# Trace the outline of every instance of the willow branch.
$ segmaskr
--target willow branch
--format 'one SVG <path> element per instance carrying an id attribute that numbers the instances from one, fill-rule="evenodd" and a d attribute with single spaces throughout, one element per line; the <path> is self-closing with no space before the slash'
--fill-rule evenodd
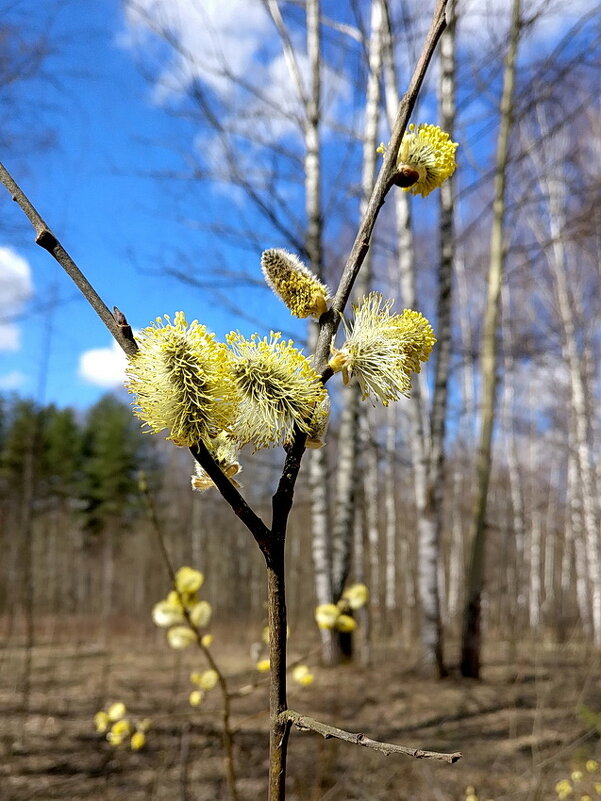
<path id="1" fill-rule="evenodd" d="M 29 220 L 35 232 L 35 242 L 53 257 L 71 278 L 91 305 L 117 342 L 127 355 L 133 355 L 137 350 L 137 346 L 123 334 L 113 315 L 43 219 L 4 166 L 0 162 L 0 181 L 6 188 L 15 202 L 19 205 Z"/>
<path id="2" fill-rule="evenodd" d="M 327 314 L 322 317 L 315 357 L 315 368 L 322 373 L 325 382 L 331 375 L 331 370 L 327 366 L 331 342 L 336 333 L 340 323 L 342 313 L 348 301 L 352 288 L 369 249 L 370 241 L 377 217 L 388 193 L 393 185 L 392 180 L 395 172 L 397 154 L 410 117 L 438 42 L 446 26 L 445 11 L 448 0 L 438 0 L 429 30 L 420 56 L 407 90 L 400 102 L 386 154 L 352 248 L 343 271 L 331 308 Z"/>
<path id="3" fill-rule="evenodd" d="M 353 733 L 321 722 L 317 720 L 289 709 L 282 713 L 282 717 L 289 721 L 301 731 L 313 731 L 328 739 L 334 738 L 365 747 L 378 751 L 386 755 L 398 753 L 417 759 L 425 759 L 442 761 L 452 764 L 462 758 L 461 752 L 447 753 L 436 752 L 374 740 L 361 733 Z"/>
<path id="4" fill-rule="evenodd" d="M 230 506 L 234 512 L 250 531 L 261 550 L 265 554 L 271 540 L 270 531 L 262 520 L 248 504 L 238 490 L 220 468 L 203 442 L 199 442 L 190 447 L 190 451 L 195 459 L 207 473 L 216 486 L 223 498 Z"/>
<path id="5" fill-rule="evenodd" d="M 224 758 L 226 778 L 231 801 L 238 801 L 233 749 L 233 740 L 234 734 L 231 724 L 231 700 L 233 696 L 229 691 L 226 678 L 215 661 L 208 647 L 203 643 L 202 636 L 198 628 L 192 621 L 189 609 L 182 594 L 178 588 L 175 568 L 169 553 L 153 498 L 148 488 L 145 476 L 141 474 L 139 484 L 139 488 L 144 498 L 149 518 L 160 546 L 162 556 L 172 583 L 173 589 L 177 594 L 184 617 L 188 626 L 194 633 L 196 643 L 210 667 L 217 674 L 222 700 L 222 735 L 224 747 Z"/>
<path id="6" fill-rule="evenodd" d="M 354 283 L 369 249 L 370 241 L 377 217 L 388 193 L 392 189 L 398 151 L 411 114 L 439 40 L 446 26 L 445 12 L 448 0 L 438 0 L 424 45 L 407 91 L 401 99 L 384 160 L 359 227 L 357 235 L 343 271 L 331 308 L 321 319 L 314 361 L 315 369 L 320 372 L 324 383 L 332 376 L 332 371 L 327 364 L 330 353 L 330 346 L 339 326 Z M 276 493 L 273 498 L 273 530 L 284 531 L 291 506 L 298 471 L 305 449 L 305 436 L 298 430 L 293 444 L 288 451 L 286 462 Z"/>

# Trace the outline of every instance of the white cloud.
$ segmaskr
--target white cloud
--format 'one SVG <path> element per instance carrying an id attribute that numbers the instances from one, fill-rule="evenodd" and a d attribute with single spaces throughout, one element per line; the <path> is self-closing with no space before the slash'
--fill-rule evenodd
<path id="1" fill-rule="evenodd" d="M 12 371 L 0 376 L 0 390 L 5 391 L 10 391 L 19 389 L 26 383 L 27 377 L 24 373 L 18 370 L 14 370 Z"/>
<path id="2" fill-rule="evenodd" d="M 80 355 L 78 372 L 80 377 L 89 383 L 106 388 L 115 388 L 124 384 L 127 361 L 124 351 L 114 341 L 110 347 L 91 349 Z"/>
<path id="3" fill-rule="evenodd" d="M 551 42 L 566 34 L 570 27 L 584 14 L 591 11 L 593 7 L 591 0 L 524 0 L 521 12 L 522 19 L 533 19 L 537 20 L 521 48 L 534 52 L 538 46 Z M 507 0 L 466 0 L 460 12 L 459 35 L 467 42 L 473 43 L 484 38 L 505 43 L 511 16 L 511 3 Z"/>
<path id="4" fill-rule="evenodd" d="M 10 321 L 20 313 L 25 303 L 32 294 L 33 289 L 30 265 L 26 260 L 9 247 L 0 247 L 0 350 L 18 350 L 20 346 L 20 331 L 18 325 Z"/>
<path id="5" fill-rule="evenodd" d="M 20 331 L 17 325 L 12 323 L 0 323 L 0 351 L 18 351 L 20 347 Z"/>
<path id="6" fill-rule="evenodd" d="M 243 77 L 254 66 L 258 51 L 269 34 L 273 34 L 273 25 L 261 3 L 244 0 L 205 0 L 201 3 L 196 0 L 136 0 L 125 2 L 126 32 L 120 38 L 120 43 L 136 50 L 146 48 L 152 39 L 149 30 L 165 31 L 178 42 L 180 53 L 173 52 L 155 88 L 155 100 L 160 103 L 165 97 L 185 90 L 193 78 L 202 75 L 205 81 L 221 95 L 231 83 L 225 72 Z"/>
<path id="7" fill-rule="evenodd" d="M 176 99 L 187 91 L 192 81 L 200 79 L 206 87 L 220 98 L 236 117 L 236 131 L 252 140 L 257 138 L 267 142 L 276 142 L 290 135 L 298 136 L 302 134 L 299 120 L 302 116 L 297 88 L 291 77 L 274 24 L 260 0 L 179 0 L 125 0 L 126 31 L 119 37 L 119 43 L 132 51 L 146 63 L 159 63 L 158 77 L 153 88 L 152 100 L 159 104 Z M 323 63 L 323 96 L 336 117 L 342 103 L 351 97 L 349 77 Z M 310 68 L 302 43 L 296 54 L 301 81 L 307 86 L 309 82 Z M 161 31 L 177 45 L 167 48 L 160 44 Z"/>

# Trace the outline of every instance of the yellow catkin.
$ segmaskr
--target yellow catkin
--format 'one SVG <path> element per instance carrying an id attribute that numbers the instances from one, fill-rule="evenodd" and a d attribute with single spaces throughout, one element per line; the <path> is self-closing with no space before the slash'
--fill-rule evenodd
<path id="1" fill-rule="evenodd" d="M 312 416 L 316 407 L 324 401 L 327 393 L 320 379 L 308 360 L 293 344 L 291 340 L 282 341 L 280 333 L 272 332 L 269 338 L 261 338 L 254 333 L 249 340 L 237 332 L 232 332 L 226 337 L 232 352 L 232 368 L 240 396 L 238 417 L 232 428 L 232 436 L 241 444 L 252 443 L 257 449 L 274 446 L 290 439 L 295 425 L 308 434 L 310 430 Z"/>
<path id="2" fill-rule="evenodd" d="M 346 340 L 341 349 L 333 348 L 329 365 L 334 372 L 342 371 L 345 383 L 354 376 L 361 387 L 363 398 L 376 398 L 385 406 L 403 396 L 408 396 L 411 388 L 411 374 L 420 371 L 420 363 L 428 359 L 436 339 L 430 323 L 421 313 L 406 308 L 402 314 L 391 314 L 392 300 L 385 300 L 379 292 L 372 292 L 353 305 L 354 319 L 346 328 Z"/>
<path id="3" fill-rule="evenodd" d="M 206 327 L 194 320 L 189 326 L 183 313 L 177 311 L 173 323 L 167 315 L 141 331 L 138 338 L 139 351 L 128 360 L 126 388 L 135 395 L 134 412 L 146 425 L 146 430 L 155 434 L 169 428 L 169 439 L 182 446 L 191 446 L 202 440 L 208 442 L 220 431 L 228 428 L 236 414 L 238 395 L 231 373 L 227 346 L 215 341 L 214 335 L 207 332 Z"/>
<path id="4" fill-rule="evenodd" d="M 227 432 L 222 431 L 208 443 L 208 449 L 224 474 L 237 487 L 240 485 L 233 479 L 242 469 L 238 459 L 238 446 L 231 438 Z M 191 478 L 191 484 L 193 489 L 201 492 L 215 487 L 214 483 L 201 465 L 195 462 L 195 474 Z"/>
<path id="5" fill-rule="evenodd" d="M 456 168 L 455 154 L 458 144 L 452 141 L 449 135 L 437 126 L 430 124 L 421 124 L 417 127 L 411 124 L 404 136 L 398 153 L 397 164 L 398 171 L 402 172 L 408 168 L 417 174 L 417 180 L 411 186 L 403 187 L 408 192 L 425 197 L 453 174 Z"/>
<path id="6" fill-rule="evenodd" d="M 296 255 L 282 249 L 270 249 L 263 252 L 261 259 L 262 272 L 268 285 L 283 301 L 294 316 L 301 318 L 312 316 L 318 318 L 326 311 L 329 294 L 327 287 L 310 271 Z"/>

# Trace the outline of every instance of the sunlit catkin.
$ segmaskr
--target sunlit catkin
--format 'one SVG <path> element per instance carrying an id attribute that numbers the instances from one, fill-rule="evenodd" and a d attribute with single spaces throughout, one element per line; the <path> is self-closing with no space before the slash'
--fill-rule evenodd
<path id="1" fill-rule="evenodd" d="M 215 341 L 214 335 L 207 333 L 206 327 L 194 321 L 188 326 L 183 312 L 177 312 L 173 324 L 167 315 L 141 331 L 139 337 L 139 351 L 129 359 L 126 388 L 136 396 L 134 413 L 145 422 L 148 431 L 155 433 L 170 429 L 169 439 L 182 446 L 190 446 L 202 440 L 207 442 L 221 430 L 227 429 L 235 416 L 238 399 L 236 387 L 231 375 L 226 345 Z"/>
<path id="2" fill-rule="evenodd" d="M 397 160 L 397 178 L 395 182 L 408 192 L 425 197 L 453 174 L 456 168 L 455 154 L 458 144 L 452 141 L 447 133 L 443 131 L 437 126 L 430 124 L 421 124 L 416 127 L 412 123 L 403 137 Z"/>
<path id="3" fill-rule="evenodd" d="M 333 347 L 329 365 L 334 372 L 342 371 L 345 384 L 353 375 L 359 383 L 364 398 L 377 398 L 385 406 L 403 396 L 408 396 L 411 388 L 411 373 L 420 372 L 420 363 L 427 360 L 436 341 L 431 325 L 421 313 L 406 309 L 400 314 L 391 314 L 392 301 L 383 299 L 380 293 L 372 292 L 353 306 L 354 318 L 349 325 L 345 325 L 347 337 L 342 347 L 338 349 Z"/>
<path id="4" fill-rule="evenodd" d="M 256 449 L 274 446 L 291 438 L 295 424 L 306 433 L 310 432 L 311 419 L 316 406 L 322 403 L 326 396 L 326 391 L 310 362 L 293 344 L 291 340 L 281 341 L 281 334 L 272 332 L 269 338 L 261 338 L 254 333 L 249 340 L 237 332 L 232 332 L 226 337 L 232 351 L 232 370 L 240 395 L 239 414 L 233 429 L 233 435 L 240 444 L 252 443 Z"/>
<path id="5" fill-rule="evenodd" d="M 296 255 L 282 249 L 270 249 L 263 252 L 261 259 L 261 263 L 263 274 L 268 285 L 283 301 L 294 316 L 301 318 L 312 316 L 318 318 L 327 310 L 328 289 L 303 263 Z"/>
<path id="6" fill-rule="evenodd" d="M 223 431 L 213 438 L 207 443 L 209 451 L 220 468 L 227 478 L 229 478 L 233 485 L 237 487 L 240 485 L 232 478 L 242 470 L 241 466 L 238 460 L 238 446 L 229 435 L 227 432 Z M 201 492 L 215 487 L 214 482 L 200 464 L 195 463 L 195 474 L 191 478 L 191 484 L 193 489 Z"/>

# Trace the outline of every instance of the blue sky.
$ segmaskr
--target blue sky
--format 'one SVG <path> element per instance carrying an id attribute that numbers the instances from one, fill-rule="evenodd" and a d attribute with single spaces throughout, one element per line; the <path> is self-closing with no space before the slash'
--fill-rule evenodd
<path id="1" fill-rule="evenodd" d="M 217 144 L 184 116 L 185 104 L 178 100 L 178 91 L 194 77 L 131 17 L 127 26 L 120 0 L 45 0 L 42 15 L 31 18 L 24 0 L 13 5 L 30 26 L 46 26 L 54 50 L 43 66 L 50 80 L 16 84 L 18 117 L 12 120 L 15 130 L 48 126 L 56 135 L 56 146 L 24 155 L 10 147 L 0 157 L 108 305 L 118 305 L 134 327 L 142 327 L 159 315 L 184 310 L 189 319 L 197 318 L 222 337 L 230 328 L 267 333 L 271 327 L 304 336 L 305 324 L 291 319 L 281 304 L 266 291 L 232 283 L 226 298 L 262 324 L 262 330 L 223 307 L 211 294 L 192 288 L 160 272 L 163 261 L 177 266 L 176 250 L 188 254 L 197 274 L 202 275 L 203 266 L 248 272 L 259 278 L 260 250 L 284 244 L 265 235 L 266 227 L 248 215 L 256 240 L 249 248 L 220 243 L 214 231 L 182 224 L 181 216 L 208 224 L 243 217 L 246 212 L 240 195 L 222 186 L 205 184 L 188 198 L 179 186 L 173 194 L 148 174 L 181 169 L 194 150 L 200 163 L 214 168 L 222 157 Z M 0 193 L 0 391 L 13 390 L 42 401 L 84 408 L 117 383 L 119 354 L 100 321 L 53 260 L 33 243 L 32 231 L 3 189 Z M 216 13 L 222 45 L 234 73 L 259 75 L 274 106 L 287 111 L 286 72 L 279 45 L 259 3 L 244 4 L 245 25 L 240 29 L 240 0 L 153 0 L 154 5 L 173 13 L 170 23 L 209 72 L 208 91 L 246 114 L 252 129 L 254 121 L 249 95 L 231 93 L 216 68 L 211 49 L 217 37 L 206 20 L 196 25 L 198 10 Z M 357 123 L 355 88 L 331 71 L 325 75 L 326 91 L 340 117 Z M 288 130 L 285 112 L 268 120 L 283 145 L 293 147 L 295 134 Z M 540 30 L 547 47 L 568 24 L 560 15 Z M 326 134 L 323 159 L 336 158 L 345 133 Z M 250 149 L 239 154 L 245 169 L 252 171 L 257 154 Z M 480 25 L 478 14 L 465 26 L 471 45 Z M 142 76 L 141 66 L 162 78 L 158 86 Z M 288 198 L 293 207 L 299 190 L 291 180 Z M 570 14 L 579 13 L 587 2 L 573 1 Z M 490 25 L 495 39 L 503 41 L 501 28 Z M 474 158 L 467 142 L 462 144 L 465 159 Z M 326 3 L 326 12 L 340 10 L 339 3 Z M 469 111 L 476 119 L 479 112 L 476 98 Z M 136 0 L 139 8 L 152 6 L 151 0 Z M 507 2 L 488 3 L 506 12 Z M 161 104 L 167 104 L 180 115 L 168 114 Z"/>
<path id="2" fill-rule="evenodd" d="M 174 279 L 156 274 L 155 254 L 189 246 L 191 254 L 202 252 L 207 233 L 191 231 L 173 221 L 173 207 L 159 184 L 143 174 L 181 166 L 169 148 L 151 142 L 169 142 L 176 122 L 151 100 L 152 88 L 136 67 L 130 52 L 118 43 L 123 24 L 120 3 L 111 0 L 95 3 L 71 2 L 60 10 L 53 23 L 55 32 L 68 43 L 61 53 L 47 62 L 47 69 L 60 75 L 60 93 L 50 89 L 51 108 L 40 112 L 56 134 L 58 147 L 31 154 L 25 159 L 2 154 L 3 161 L 107 304 L 120 306 L 134 327 L 146 325 L 157 316 L 183 309 L 190 319 L 197 317 L 221 336 L 233 327 L 249 328 L 207 297 Z M 55 262 L 33 242 L 32 232 L 22 221 L 20 212 L 1 188 L 0 246 L 11 249 L 0 262 L 4 302 L 11 296 L 7 283 L 30 297 L 28 302 L 17 304 L 17 320 L 4 328 L 4 349 L 0 351 L 0 388 L 63 405 L 86 407 L 111 385 L 107 372 L 112 348 L 110 335 Z M 232 289 L 230 297 L 250 314 L 265 320 L 266 292 Z M 204 214 L 220 213 L 224 197 L 207 194 Z M 291 325 L 288 317 L 269 299 L 274 319 L 265 326 Z M 88 354 L 88 376 L 81 376 L 81 359 L 89 350 L 104 349 L 104 353 Z M 40 85 L 22 86 L 34 103 L 40 95 Z M 52 313 L 38 310 L 39 305 L 52 298 L 58 299 Z M 255 261 L 249 253 L 242 268 L 259 268 L 259 251 Z M 24 280 L 22 263 L 23 258 L 31 270 L 30 281 Z M 46 380 L 39 386 L 45 358 L 49 359 Z M 15 312 L 14 304 L 10 313 L 2 306 L 3 319 Z"/>

